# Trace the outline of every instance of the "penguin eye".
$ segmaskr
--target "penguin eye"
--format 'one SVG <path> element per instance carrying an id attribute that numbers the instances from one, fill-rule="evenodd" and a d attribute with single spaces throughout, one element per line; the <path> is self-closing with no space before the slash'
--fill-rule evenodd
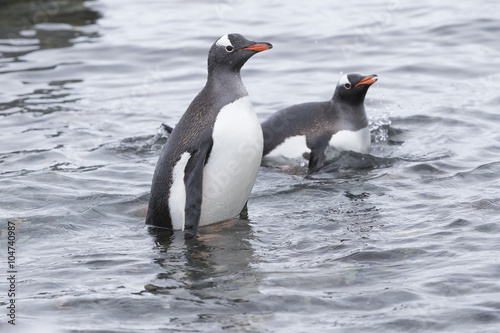
<path id="1" fill-rule="evenodd" d="M 225 46 L 227 47 L 225 48 L 227 52 L 232 52 L 234 49 L 234 47 L 230 45 L 227 45 L 229 46 Z"/>
<path id="2" fill-rule="evenodd" d="M 349 83 L 345 83 L 344 85 L 345 89 L 349 90 L 351 88 L 351 84 Z"/>

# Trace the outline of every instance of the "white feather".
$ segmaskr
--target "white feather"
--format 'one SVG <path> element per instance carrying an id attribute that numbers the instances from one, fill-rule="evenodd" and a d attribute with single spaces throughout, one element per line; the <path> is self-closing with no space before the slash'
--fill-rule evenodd
<path id="1" fill-rule="evenodd" d="M 172 178 L 173 180 L 169 195 L 168 202 L 173 229 L 178 230 L 184 230 L 185 220 L 185 212 L 186 194 L 186 190 L 184 180 L 185 172 L 185 168 L 191 156 L 189 152 L 184 152 L 181 156 L 175 165 L 173 169 Z"/>
<path id="2" fill-rule="evenodd" d="M 222 46 L 226 47 L 227 46 L 233 46 L 229 39 L 228 35 L 224 35 L 217 40 L 216 44 Z"/>
<path id="3" fill-rule="evenodd" d="M 348 75 L 346 74 L 344 74 L 338 82 L 338 83 L 336 84 L 340 86 L 345 84 L 346 83 L 350 83 L 349 78 L 348 80 Z"/>
<path id="4" fill-rule="evenodd" d="M 213 145 L 208 162 L 204 167 L 203 182 L 203 194 L 200 226 L 229 219 L 238 215 L 248 199 L 258 173 L 261 161 L 263 148 L 263 136 L 260 123 L 253 109 L 250 99 L 246 96 L 223 107 L 216 118 L 213 131 Z"/>
<path id="5" fill-rule="evenodd" d="M 368 127 L 356 131 L 342 130 L 333 135 L 329 141 L 329 147 L 326 154 L 326 160 L 329 160 L 338 155 L 338 151 L 347 151 L 349 150 L 366 154 L 370 152 L 371 140 L 370 132 Z M 283 163 L 282 159 L 299 159 L 302 163 L 306 160 L 302 158 L 304 153 L 310 153 L 311 150 L 307 147 L 305 136 L 295 136 L 287 138 L 286 140 L 265 156 L 265 160 L 274 164 L 281 164 Z M 337 154 L 333 152 L 337 150 Z"/>
<path id="6" fill-rule="evenodd" d="M 342 151 L 346 151 L 350 150 L 366 154 L 370 152 L 371 141 L 371 137 L 370 132 L 368 126 L 357 131 L 342 130 L 333 135 L 329 142 L 329 145 L 338 150 Z"/>
<path id="7" fill-rule="evenodd" d="M 301 135 L 299 136 L 295 136 L 286 138 L 286 139 L 268 154 L 265 156 L 271 158 L 275 157 L 296 158 L 302 157 L 303 153 L 307 152 L 308 154 L 311 150 L 307 147 L 306 140 L 306 135 Z"/>

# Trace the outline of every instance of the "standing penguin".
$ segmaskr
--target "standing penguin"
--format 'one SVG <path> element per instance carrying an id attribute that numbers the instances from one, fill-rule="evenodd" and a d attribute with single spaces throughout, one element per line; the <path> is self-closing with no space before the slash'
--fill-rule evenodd
<path id="1" fill-rule="evenodd" d="M 345 75 L 338 81 L 332 100 L 324 102 L 314 102 L 295 105 L 279 111 L 269 117 L 262 125 L 264 137 L 264 157 L 304 158 L 309 160 L 308 171 L 309 173 L 318 171 L 323 165 L 325 160 L 325 151 L 329 146 L 338 150 L 350 150 L 362 153 L 369 153 L 371 142 L 369 127 L 364 105 L 364 99 L 369 87 L 378 80 L 377 74 L 366 76 L 354 73 Z"/>
<path id="2" fill-rule="evenodd" d="M 255 54 L 272 48 L 272 44 L 253 42 L 238 34 L 229 34 L 221 37 L 211 47 L 208 57 L 208 78 L 205 86 L 192 102 L 172 132 L 159 157 L 153 178 L 146 222 L 148 225 L 184 231 L 185 238 L 196 236 L 198 226 L 219 222 L 237 216 L 245 205 L 257 176 L 262 157 L 263 145 L 263 135 L 260 125 L 240 76 L 240 70 L 247 60 Z"/>

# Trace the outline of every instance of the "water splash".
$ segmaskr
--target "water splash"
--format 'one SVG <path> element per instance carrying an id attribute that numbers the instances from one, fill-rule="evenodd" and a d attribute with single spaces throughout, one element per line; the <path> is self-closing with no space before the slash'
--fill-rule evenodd
<path id="1" fill-rule="evenodd" d="M 389 128 L 391 124 L 390 116 L 392 112 L 386 112 L 381 115 L 371 116 L 369 118 L 369 127 L 373 142 L 384 142 L 388 141 L 389 133 Z"/>

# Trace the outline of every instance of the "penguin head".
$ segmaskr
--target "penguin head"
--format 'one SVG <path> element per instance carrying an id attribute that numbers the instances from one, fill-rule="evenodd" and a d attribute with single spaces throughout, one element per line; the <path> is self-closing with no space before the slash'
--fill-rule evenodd
<path id="1" fill-rule="evenodd" d="M 339 99 L 347 102 L 350 104 L 362 104 L 364 100 L 369 87 L 378 80 L 378 76 L 374 74 L 366 76 L 358 73 L 344 74 L 337 84 L 333 99 Z"/>
<path id="2" fill-rule="evenodd" d="M 208 63 L 209 71 L 220 68 L 228 68 L 233 71 L 239 71 L 246 61 L 255 54 L 262 51 L 273 48 L 272 44 L 265 42 L 257 42 L 251 41 L 239 34 L 229 34 L 221 37 L 213 44 L 209 52 Z"/>

